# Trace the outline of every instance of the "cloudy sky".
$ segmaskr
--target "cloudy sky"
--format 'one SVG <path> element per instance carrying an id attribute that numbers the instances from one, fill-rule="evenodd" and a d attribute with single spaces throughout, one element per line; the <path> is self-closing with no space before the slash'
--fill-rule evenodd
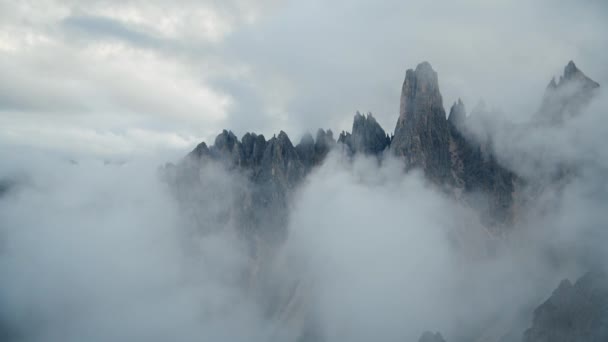
<path id="1" fill-rule="evenodd" d="M 270 135 L 284 129 L 295 142 L 303 132 L 321 127 L 337 130 L 349 129 L 354 111 L 373 112 L 387 131 L 392 131 L 398 114 L 399 94 L 405 70 L 427 59 L 438 73 L 446 108 L 460 96 L 470 108 L 481 99 L 518 121 L 537 108 L 545 85 L 572 58 L 585 73 L 604 85 L 607 81 L 608 5 L 602 0 L 397 1 L 345 0 L 326 1 L 236 0 L 168 1 L 48 0 L 0 1 L 0 145 L 41 148 L 74 155 L 126 156 L 161 151 L 174 151 L 178 156 L 201 140 L 209 141 L 223 128 L 230 128 L 239 136 L 250 130 Z"/>

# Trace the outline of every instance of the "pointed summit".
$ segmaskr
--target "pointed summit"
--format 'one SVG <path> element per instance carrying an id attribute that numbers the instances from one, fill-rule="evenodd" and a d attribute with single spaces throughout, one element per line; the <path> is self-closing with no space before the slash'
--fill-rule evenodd
<path id="1" fill-rule="evenodd" d="M 353 153 L 375 154 L 379 154 L 387 147 L 390 142 L 386 140 L 386 133 L 377 122 L 371 113 L 369 113 L 365 116 L 357 112 L 354 118 L 352 129 L 352 136 L 350 141 L 351 145 L 350 147 Z"/>
<path id="2" fill-rule="evenodd" d="M 580 85 L 584 88 L 588 88 L 590 89 L 599 87 L 599 84 L 587 76 L 579 69 L 577 67 L 573 61 L 569 61 L 569 63 L 565 66 L 564 71 L 563 77 L 560 78 L 560 82 L 558 86 L 562 86 L 570 82 L 576 81 L 581 83 Z"/>
<path id="3" fill-rule="evenodd" d="M 391 143 L 391 148 L 396 155 L 405 158 L 406 168 L 422 168 L 427 176 L 431 179 L 441 183 L 450 177 L 449 132 L 445 112 L 442 101 L 442 96 L 439 90 L 437 74 L 428 62 L 423 62 L 418 65 L 415 70 L 410 69 L 406 71 L 406 76 L 402 88 L 399 118 L 395 130 L 394 138 Z"/>
<path id="4" fill-rule="evenodd" d="M 570 117 L 579 115 L 592 99 L 600 85 L 582 72 L 572 60 L 564 68 L 564 72 L 557 83 L 552 78 L 546 89 L 542 104 L 537 117 L 537 121 L 546 121 L 554 123 L 558 123 Z"/>
<path id="5" fill-rule="evenodd" d="M 581 71 L 576 67 L 575 63 L 571 60 L 570 60 L 564 69 L 564 78 L 568 79 L 569 78 L 576 73 Z"/>
<path id="6" fill-rule="evenodd" d="M 458 101 L 453 104 L 450 110 L 450 112 L 448 118 L 449 123 L 460 129 L 461 126 L 463 125 L 466 118 L 466 110 L 464 104 L 460 98 L 459 97 Z"/>

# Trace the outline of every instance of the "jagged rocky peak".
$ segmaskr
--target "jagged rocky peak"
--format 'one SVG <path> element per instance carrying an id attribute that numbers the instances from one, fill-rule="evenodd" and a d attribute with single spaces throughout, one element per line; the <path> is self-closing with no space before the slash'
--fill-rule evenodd
<path id="1" fill-rule="evenodd" d="M 336 142 L 333 136 L 333 132 L 330 128 L 326 131 L 320 128 L 317 132 L 316 137 L 315 144 L 329 144 L 334 143 Z"/>
<path id="2" fill-rule="evenodd" d="M 391 143 L 391 148 L 394 153 L 405 160 L 407 168 L 422 168 L 429 179 L 441 184 L 450 178 L 451 172 L 449 146 L 449 131 L 445 111 L 443 107 L 442 96 L 439 90 L 437 74 L 428 62 L 423 62 L 418 65 L 415 70 L 410 69 L 406 71 L 406 76 L 403 84 L 400 103 L 400 113 L 395 130 L 394 137 Z"/>
<path id="3" fill-rule="evenodd" d="M 331 149 L 335 146 L 336 142 L 333 136 L 333 131 L 329 129 L 327 131 L 320 129 L 317 131 L 314 148 L 315 152 L 314 161 L 314 165 L 320 165 Z"/>
<path id="4" fill-rule="evenodd" d="M 225 162 L 229 165 L 239 165 L 243 162 L 244 158 L 241 144 L 238 139 L 232 131 L 223 130 L 216 138 L 214 144 L 210 149 L 210 155 Z"/>
<path id="5" fill-rule="evenodd" d="M 377 122 L 371 113 L 364 115 L 358 112 L 357 112 L 354 117 L 350 142 L 350 147 L 353 153 L 374 154 L 376 155 L 381 153 L 390 143 L 390 139 L 382 127 Z"/>
<path id="6" fill-rule="evenodd" d="M 251 133 L 247 132 L 241 139 L 241 143 L 245 165 L 259 165 L 263 156 L 264 151 L 266 146 L 266 138 L 262 135 L 258 135 L 255 133 Z"/>
<path id="7" fill-rule="evenodd" d="M 419 342 L 445 342 L 445 341 L 442 335 L 438 332 L 433 333 L 429 331 L 425 331 L 422 335 L 419 340 Z"/>
<path id="8" fill-rule="evenodd" d="M 232 131 L 228 131 L 224 129 L 216 138 L 214 144 L 214 148 L 219 151 L 225 151 L 223 150 L 231 151 L 235 145 L 239 143 L 238 139 Z"/>
<path id="9" fill-rule="evenodd" d="M 313 138 L 310 133 L 305 133 L 302 137 L 299 144 L 296 146 L 296 150 L 300 159 L 305 167 L 309 168 L 314 165 L 315 157 L 315 143 Z"/>
<path id="10" fill-rule="evenodd" d="M 262 165 L 267 177 L 271 178 L 276 177 L 286 185 L 293 186 L 303 177 L 305 171 L 295 148 L 291 142 L 288 136 L 284 131 L 280 131 L 279 135 L 270 139 L 267 144 L 262 161 Z"/>
<path id="11" fill-rule="evenodd" d="M 567 279 L 562 281 L 550 297 L 534 311 L 532 327 L 525 332 L 523 342 L 555 342 L 588 341 L 593 342 L 608 341 L 608 275 L 602 271 L 593 271 L 587 273 L 574 284 Z"/>
<path id="12" fill-rule="evenodd" d="M 545 93 L 541 107 L 537 116 L 537 120 L 542 121 L 548 121 L 554 123 L 559 123 L 566 119 L 579 115 L 597 93 L 597 90 L 601 85 L 587 76 L 577 67 L 572 60 L 564 67 L 564 71 L 558 82 L 555 82 L 555 77 L 551 80 L 546 88 Z"/>
<path id="13" fill-rule="evenodd" d="M 296 150 L 287 134 L 281 130 L 278 136 L 274 136 L 267 142 L 267 146 L 265 150 L 264 156 L 264 160 L 268 159 L 277 160 L 283 160 L 286 162 L 292 159 L 298 159 L 297 151 Z"/>
<path id="14" fill-rule="evenodd" d="M 577 67 L 572 60 L 565 66 L 563 75 L 560 79 L 560 83 L 558 86 L 564 83 L 564 82 L 568 82 L 579 81 L 583 87 L 588 88 L 598 88 L 600 85 L 596 82 L 587 76 L 580 70 Z"/>
<path id="15" fill-rule="evenodd" d="M 210 151 L 208 147 L 205 142 L 202 142 L 196 146 L 194 150 L 189 153 L 189 157 L 201 158 L 205 156 L 208 156 Z"/>
<path id="16" fill-rule="evenodd" d="M 350 146 L 351 144 L 351 133 L 346 131 L 342 131 L 339 135 L 337 142 L 347 146 Z"/>
<path id="17" fill-rule="evenodd" d="M 336 141 L 333 136 L 333 132 L 330 128 L 326 131 L 320 128 L 317 132 L 315 142 L 315 149 L 317 153 L 322 150 L 326 150 L 332 147 L 336 142 Z"/>
<path id="18" fill-rule="evenodd" d="M 456 103 L 455 101 L 450 110 L 450 112 L 448 118 L 448 122 L 460 129 L 464 123 L 466 118 L 466 111 L 465 106 L 460 97 Z"/>

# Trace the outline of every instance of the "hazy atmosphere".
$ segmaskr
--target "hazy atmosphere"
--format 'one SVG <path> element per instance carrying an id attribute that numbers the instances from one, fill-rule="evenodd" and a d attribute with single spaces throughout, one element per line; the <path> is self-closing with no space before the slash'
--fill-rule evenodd
<path id="1" fill-rule="evenodd" d="M 608 151 L 605 147 L 608 130 L 608 3 L 600 0 L 482 1 L 324 1 L 234 0 L 212 1 L 0 1 L 0 289 L 0 341 L 274 341 L 319 342 L 359 341 L 480 342 L 600 342 L 608 340 L 608 219 Z"/>
<path id="2" fill-rule="evenodd" d="M 398 112 L 397 101 L 405 69 L 427 59 L 439 73 L 446 106 L 460 97 L 471 107 L 481 100 L 517 119 L 537 109 L 545 85 L 571 58 L 599 83 L 608 79 L 606 2 L 602 1 L 364 1 L 239 1 L 42 1 L 0 1 L 1 103 L 2 145 L 25 145 L 75 153 L 128 156 L 164 149 L 184 150 L 203 140 L 210 141 L 221 129 L 230 128 L 239 136 L 250 130 L 269 135 L 282 130 L 294 136 L 323 127 L 337 131 L 350 127 L 350 118 L 356 110 L 374 112 L 385 129 L 390 128 Z"/>

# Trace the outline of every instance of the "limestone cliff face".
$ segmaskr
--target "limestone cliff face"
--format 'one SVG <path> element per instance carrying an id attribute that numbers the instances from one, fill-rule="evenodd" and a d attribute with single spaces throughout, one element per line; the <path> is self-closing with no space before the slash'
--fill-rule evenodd
<path id="1" fill-rule="evenodd" d="M 482 142 L 474 138 L 469 127 L 464 104 L 460 99 L 451 108 L 448 123 L 450 134 L 450 146 L 451 168 L 456 187 L 462 190 L 463 197 L 466 201 L 480 212 L 482 221 L 488 226 L 506 225 L 512 222 L 513 218 L 514 192 L 514 185 L 516 181 L 516 175 L 499 163 L 493 154 L 491 144 L 491 140 Z"/>
<path id="2" fill-rule="evenodd" d="M 439 88 L 437 74 L 428 62 L 423 62 L 417 66 L 415 70 L 407 70 L 405 80 L 403 84 L 400 103 L 400 112 L 391 146 L 392 151 L 398 156 L 404 159 L 407 168 L 421 168 L 429 179 L 439 183 L 451 182 L 451 165 L 449 149 L 449 132 L 442 98 Z"/>

